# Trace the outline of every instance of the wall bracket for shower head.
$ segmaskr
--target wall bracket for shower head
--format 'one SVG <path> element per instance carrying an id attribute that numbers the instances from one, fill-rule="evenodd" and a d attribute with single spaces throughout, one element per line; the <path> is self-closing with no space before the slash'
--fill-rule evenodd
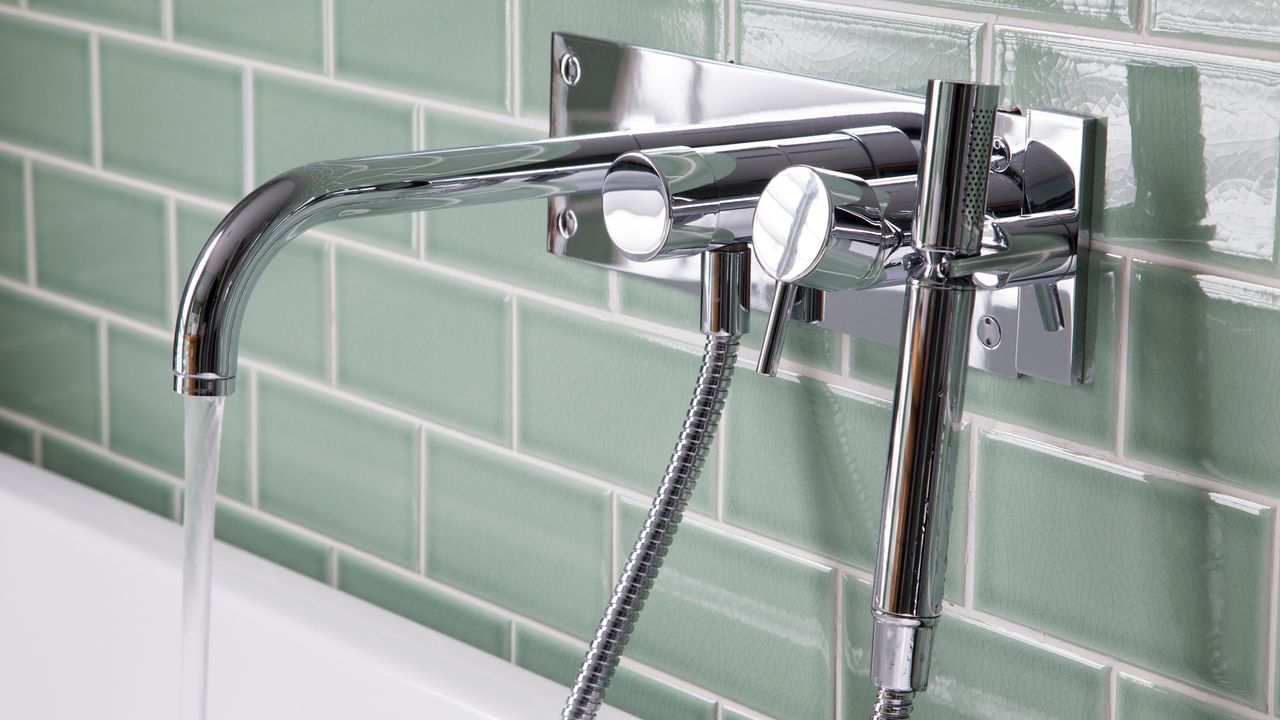
<path id="1" fill-rule="evenodd" d="M 997 111 L 987 209 L 991 218 L 980 258 L 950 269 L 951 273 L 971 275 L 981 291 L 976 294 L 969 365 L 1004 377 L 1030 376 L 1066 385 L 1088 381 L 1090 370 L 1084 330 L 1089 214 L 1096 119 L 1071 113 L 1036 109 Z M 553 39 L 553 68 L 569 53 L 576 57 L 583 72 L 572 86 L 553 72 L 551 124 L 553 137 L 612 131 L 645 131 L 696 125 L 738 125 L 781 120 L 797 121 L 794 137 L 815 136 L 878 125 L 896 127 L 918 147 L 925 102 L 919 97 L 558 33 Z M 609 238 L 600 196 L 581 194 L 549 199 L 548 248 L 553 253 L 700 292 L 700 263 L 695 253 L 676 252 L 640 261 L 627 256 Z M 811 289 L 807 319 L 825 328 L 894 347 L 898 346 L 905 293 L 891 271 L 884 285 L 853 293 Z M 1073 251 L 1065 258 L 1048 257 L 1016 273 L 992 273 L 981 258 L 1001 257 L 1000 267 L 1008 267 L 1011 252 L 1031 253 L 1037 235 L 1070 236 Z M 769 311 L 774 293 L 773 280 L 758 266 L 753 274 L 752 308 Z M 879 168 L 865 179 L 915 173 L 915 167 Z M 576 222 L 572 236 L 561 232 L 559 219 L 571 211 Z M 993 341 L 992 327 L 1000 327 L 999 341 Z M 717 227 L 704 223 L 710 235 Z"/>

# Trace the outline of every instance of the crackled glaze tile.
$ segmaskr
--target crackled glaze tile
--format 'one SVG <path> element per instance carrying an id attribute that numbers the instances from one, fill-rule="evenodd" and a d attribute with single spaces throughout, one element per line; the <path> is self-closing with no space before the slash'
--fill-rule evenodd
<path id="1" fill-rule="evenodd" d="M 1245 720 L 1243 715 L 1212 707 L 1141 680 L 1121 675 L 1117 685 L 1116 720 Z"/>
<path id="2" fill-rule="evenodd" d="M 1102 204 L 1095 213 L 1095 229 L 1104 240 L 1271 274 L 1276 272 L 1277 175 L 1280 164 L 1280 64 L 1206 54 L 1099 41 L 1007 28 L 996 28 L 996 80 L 1004 86 L 1005 101 L 1027 107 L 1047 106 L 1102 116 L 1106 122 L 1105 168 L 1098 173 L 1103 185 Z"/>
<path id="3" fill-rule="evenodd" d="M 1220 38 L 1233 42 L 1246 41 L 1273 44 L 1280 44 L 1280 4 L 1272 0 L 1225 0 L 1217 2 L 1203 2 L 1196 0 L 1155 0 L 1152 16 L 1151 30 L 1159 33 L 1182 34 Z"/>
<path id="4" fill-rule="evenodd" d="M 1272 510 L 1246 500 L 1173 482 L 1103 460 L 1079 456 L 1036 442 L 993 432 L 982 438 L 976 496 L 975 607 L 1257 707 L 1265 706 L 1270 557 Z"/>

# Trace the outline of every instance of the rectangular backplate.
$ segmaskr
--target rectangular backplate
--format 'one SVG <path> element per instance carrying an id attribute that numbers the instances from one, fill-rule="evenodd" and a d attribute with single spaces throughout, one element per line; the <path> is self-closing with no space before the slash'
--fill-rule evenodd
<path id="1" fill-rule="evenodd" d="M 856 114 L 881 105 L 918 107 L 923 116 L 923 98 L 565 34 L 553 37 L 551 92 L 551 135 L 557 137 L 612 131 L 639 131 L 703 124 L 727 124 Z M 1052 329 L 1041 318 L 1033 286 L 977 292 L 970 366 L 1008 377 L 1031 376 L 1065 385 L 1088 381 L 1090 370 L 1084 330 L 1088 257 L 1088 206 L 1095 119 L 1082 115 L 1044 110 L 998 112 L 995 136 L 1004 139 L 1015 159 L 1033 142 L 1047 147 L 1072 166 L 1081 227 L 1076 276 L 1054 284 L 1061 303 L 1062 326 Z M 629 261 L 617 251 L 605 233 L 599 195 L 576 195 L 549 200 L 548 249 L 552 253 L 699 292 L 699 261 L 698 257 L 639 262 Z M 895 347 L 900 344 L 904 295 L 901 286 L 826 294 L 822 327 Z M 767 312 L 774 282 L 753 262 L 751 306 Z M 567 210 L 572 212 L 577 223 L 558 222 Z"/>

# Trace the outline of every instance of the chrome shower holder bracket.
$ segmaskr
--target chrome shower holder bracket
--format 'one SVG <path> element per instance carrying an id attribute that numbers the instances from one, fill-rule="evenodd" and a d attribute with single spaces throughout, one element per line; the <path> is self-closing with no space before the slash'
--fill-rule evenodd
<path id="1" fill-rule="evenodd" d="M 1090 381 L 1091 370 L 1085 332 L 1089 226 L 1097 120 L 1061 110 L 998 110 L 988 198 L 988 230 L 980 260 L 955 271 L 973 277 L 976 293 L 969 366 L 1007 377 L 1028 376 L 1066 385 Z M 558 138 L 592 133 L 793 120 L 817 133 L 834 130 L 831 119 L 853 115 L 924 113 L 924 98 L 566 34 L 553 35 L 551 66 L 551 136 Z M 701 268 L 697 256 L 638 262 L 622 256 L 605 231 L 599 193 L 586 193 L 549 199 L 548 250 L 558 255 L 699 292 Z M 905 291 L 901 285 L 825 294 L 818 326 L 893 347 L 899 345 Z M 752 273 L 752 308 L 769 311 L 774 282 L 757 267 Z M 1035 250 L 1055 242 L 1069 244 L 1068 253 Z M 1027 272 L 1007 272 L 1011 259 L 1022 260 Z"/>

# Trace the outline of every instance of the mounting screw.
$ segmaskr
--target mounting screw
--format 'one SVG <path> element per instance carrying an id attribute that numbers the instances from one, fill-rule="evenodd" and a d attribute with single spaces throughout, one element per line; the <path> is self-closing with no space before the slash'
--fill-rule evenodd
<path id="1" fill-rule="evenodd" d="M 576 233 L 578 229 L 578 220 L 575 213 L 572 209 L 566 209 L 557 216 L 557 229 L 561 237 L 566 240 L 572 238 Z"/>
<path id="2" fill-rule="evenodd" d="M 993 141 L 991 158 L 990 163 L 990 171 L 998 173 L 1003 173 L 1009 168 L 1011 159 L 1011 150 L 1009 145 L 1005 139 L 1001 137 L 996 137 Z"/>
<path id="3" fill-rule="evenodd" d="M 989 315 L 985 315 L 980 318 L 977 327 L 977 336 L 980 343 L 987 349 L 994 349 L 999 346 L 1001 339 L 1001 329 L 997 320 L 993 317 Z"/>
<path id="4" fill-rule="evenodd" d="M 581 63 L 577 55 L 572 52 L 567 52 L 561 57 L 559 66 L 562 79 L 569 86 L 575 86 L 580 82 L 582 75 Z"/>

